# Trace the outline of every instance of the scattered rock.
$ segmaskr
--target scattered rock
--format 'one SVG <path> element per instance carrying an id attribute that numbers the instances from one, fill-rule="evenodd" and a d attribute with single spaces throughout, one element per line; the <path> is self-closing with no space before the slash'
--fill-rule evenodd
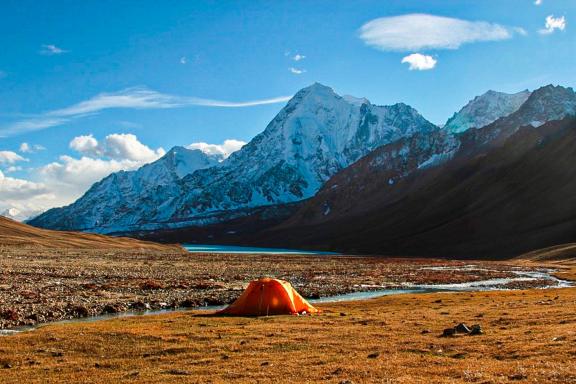
<path id="1" fill-rule="evenodd" d="M 80 305 L 74 307 L 71 312 L 76 316 L 79 317 L 86 317 L 90 316 L 90 312 L 88 308 L 84 306 Z"/>
<path id="2" fill-rule="evenodd" d="M 368 358 L 373 359 L 377 358 L 380 354 L 379 352 L 376 352 L 372 353 L 367 356 Z"/>
<path id="3" fill-rule="evenodd" d="M 556 337 L 552 338 L 552 341 L 564 341 L 568 338 L 565 336 L 558 336 L 560 337 Z"/>
<path id="4" fill-rule="evenodd" d="M 143 301 L 140 301 L 132 303 L 131 307 L 136 310 L 150 310 L 151 308 L 150 304 L 142 302 Z"/>
<path id="5" fill-rule="evenodd" d="M 483 330 L 479 324 L 474 324 L 476 325 L 473 325 L 469 334 L 473 336 L 476 335 L 481 335 L 484 333 Z"/>
<path id="6" fill-rule="evenodd" d="M 191 372 L 190 372 L 186 370 L 174 369 L 169 369 L 171 370 L 166 370 L 162 372 L 165 374 L 180 376 L 184 376 L 191 375 Z"/>
<path id="7" fill-rule="evenodd" d="M 443 330 L 442 337 L 451 337 L 456 335 L 456 331 L 455 328 L 447 328 Z"/>
<path id="8" fill-rule="evenodd" d="M 196 307 L 200 305 L 199 304 L 198 301 L 191 299 L 186 299 L 179 303 L 180 308 L 181 307 L 188 308 Z"/>
<path id="9" fill-rule="evenodd" d="M 342 317 L 347 316 L 347 314 L 343 312 L 340 312 L 340 316 Z"/>
<path id="10" fill-rule="evenodd" d="M 147 280 L 140 285 L 140 288 L 144 290 L 154 290 L 163 289 L 164 287 L 165 286 L 161 283 L 155 280 Z"/>
<path id="11" fill-rule="evenodd" d="M 17 321 L 19 319 L 19 315 L 18 312 L 12 309 L 8 309 L 0 313 L 0 318 L 7 320 L 13 321 Z"/>
<path id="12" fill-rule="evenodd" d="M 526 375 L 522 373 L 517 373 L 513 375 L 510 375 L 509 378 L 511 380 L 519 381 L 517 380 L 523 380 L 527 379 L 527 375 Z"/>
<path id="13" fill-rule="evenodd" d="M 333 375 L 339 375 L 343 373 L 343 369 L 339 367 L 340 368 L 338 368 L 331 373 Z"/>
<path id="14" fill-rule="evenodd" d="M 457 334 L 458 333 L 468 334 L 471 332 L 470 328 L 468 328 L 466 324 L 462 323 L 460 323 L 454 328 Z"/>
<path id="15" fill-rule="evenodd" d="M 126 309 L 123 305 L 119 304 L 108 304 L 104 306 L 102 310 L 102 313 L 107 314 L 113 314 L 125 311 Z"/>
<path id="16" fill-rule="evenodd" d="M 268 366 L 272 365 L 268 362 L 266 361 L 264 362 L 263 362 L 259 365 L 262 366 Z"/>
<path id="17" fill-rule="evenodd" d="M 431 330 L 427 329 L 423 329 L 421 332 L 421 334 L 427 334 L 431 333 Z"/>
<path id="18" fill-rule="evenodd" d="M 338 383 L 341 384 L 355 384 L 350 380 L 342 380 Z"/>
<path id="19" fill-rule="evenodd" d="M 2 364 L 2 368 L 7 369 L 11 369 L 13 367 L 11 363 L 6 362 Z"/>

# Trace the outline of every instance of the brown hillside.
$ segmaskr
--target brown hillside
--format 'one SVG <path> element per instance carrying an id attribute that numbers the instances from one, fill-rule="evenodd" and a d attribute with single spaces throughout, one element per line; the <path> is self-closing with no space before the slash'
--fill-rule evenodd
<path id="1" fill-rule="evenodd" d="M 567 265 L 576 265 L 576 243 L 569 243 L 537 250 L 522 255 L 516 258 L 519 260 L 524 260 L 536 262 L 555 263 L 559 263 Z"/>
<path id="2" fill-rule="evenodd" d="M 162 251 L 163 250 L 169 250 L 173 251 L 181 247 L 174 245 L 164 245 L 127 238 L 115 237 L 93 234 L 77 232 L 66 232 L 47 230 L 37 228 L 0 216 L 0 246 L 27 246 L 49 248 L 76 248 L 99 249 L 142 249 Z"/>

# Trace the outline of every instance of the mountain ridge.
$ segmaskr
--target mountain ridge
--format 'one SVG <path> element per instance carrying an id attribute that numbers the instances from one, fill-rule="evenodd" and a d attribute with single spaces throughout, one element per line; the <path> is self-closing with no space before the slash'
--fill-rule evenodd
<path id="1" fill-rule="evenodd" d="M 132 187 L 140 196 L 132 201 L 119 197 L 114 202 L 91 189 L 80 199 L 68 207 L 52 210 L 32 220 L 30 224 L 59 229 L 77 229 L 107 233 L 123 231 L 210 224 L 244 215 L 244 211 L 262 206 L 293 203 L 310 197 L 334 174 L 357 160 L 378 146 L 419 131 L 428 132 L 439 129 L 424 118 L 414 109 L 403 103 L 386 106 L 377 106 L 363 102 L 348 102 L 329 87 L 316 83 L 299 91 L 267 126 L 265 130 L 238 151 L 216 166 L 196 170 L 180 179 L 145 190 Z M 114 191 L 115 185 L 111 185 L 110 190 Z M 120 177 L 111 174 L 110 178 Z"/>

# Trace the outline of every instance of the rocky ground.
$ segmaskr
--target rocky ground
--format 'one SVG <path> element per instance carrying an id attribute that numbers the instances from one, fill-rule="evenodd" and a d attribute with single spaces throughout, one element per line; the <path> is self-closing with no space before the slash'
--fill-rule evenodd
<path id="1" fill-rule="evenodd" d="M 1 247 L 0 252 L 0 329 L 81 317 L 154 309 L 224 304 L 235 300 L 249 281 L 262 276 L 270 276 L 288 280 L 306 297 L 319 297 L 343 293 L 398 287 L 403 283 L 426 284 L 455 283 L 514 276 L 510 265 L 490 263 L 475 263 L 479 269 L 448 269 L 436 267 L 461 267 L 465 263 L 454 261 L 333 256 L 184 254 L 180 252 L 112 250 L 52 250 L 33 248 Z M 543 285 L 543 281 L 515 282 L 510 288 L 528 288 Z"/>

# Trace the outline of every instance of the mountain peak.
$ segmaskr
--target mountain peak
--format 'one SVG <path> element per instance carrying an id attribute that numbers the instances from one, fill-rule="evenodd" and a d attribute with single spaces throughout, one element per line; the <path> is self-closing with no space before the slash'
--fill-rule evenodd
<path id="1" fill-rule="evenodd" d="M 490 90 L 472 100 L 458 112 L 453 115 L 446 123 L 445 129 L 453 133 L 457 133 L 465 131 L 471 128 L 481 128 L 493 122 L 502 117 L 508 116 L 518 110 L 524 104 L 531 94 L 528 90 L 512 94 Z"/>
<path id="2" fill-rule="evenodd" d="M 564 96 L 569 97 L 573 96 L 574 92 L 573 88 L 569 87 L 565 87 L 558 85 L 556 86 L 552 84 L 547 85 L 537 89 L 533 93 L 533 98 L 536 98 L 546 96 L 556 95 L 560 97 Z"/>
<path id="3" fill-rule="evenodd" d="M 317 82 L 316 82 L 311 85 L 300 90 L 296 95 L 303 98 L 307 96 L 322 97 L 327 97 L 338 96 L 332 88 Z"/>

